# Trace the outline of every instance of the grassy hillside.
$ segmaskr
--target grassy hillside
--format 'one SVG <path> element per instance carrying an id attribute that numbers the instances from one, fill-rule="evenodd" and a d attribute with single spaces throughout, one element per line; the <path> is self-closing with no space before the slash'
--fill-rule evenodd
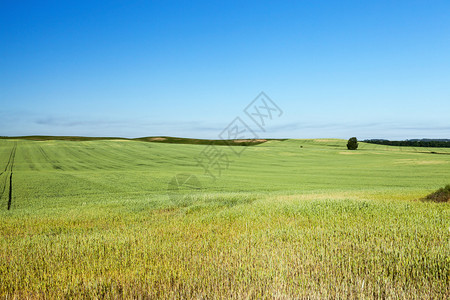
<path id="1" fill-rule="evenodd" d="M 90 141 L 113 140 L 121 140 L 151 142 L 163 143 L 180 144 L 209 145 L 209 144 L 224 146 L 249 146 L 261 144 L 269 140 L 282 141 L 286 139 L 251 139 L 247 140 L 237 139 L 226 140 L 222 139 L 205 139 L 185 138 L 177 137 L 159 136 L 147 137 L 133 138 L 111 137 L 96 137 L 74 136 L 39 136 L 35 135 L 35 136 L 2 137 L 0 139 L 7 140 L 13 139 L 16 140 L 43 141 Z"/>
<path id="2" fill-rule="evenodd" d="M 358 151 L 347 151 L 343 140 L 272 140 L 250 147 L 219 147 L 229 158 L 228 167 L 213 181 L 198 164 L 207 146 L 193 144 L 149 143 L 136 140 L 91 140 L 87 141 L 3 139 L 0 143 L 0 189 L 2 193 L 0 217 L 0 295 L 26 297 L 91 297 L 144 296 L 174 298 L 215 298 L 244 297 L 285 298 L 311 295 L 315 297 L 445 297 L 449 295 L 450 262 L 449 237 L 450 203 L 426 203 L 416 200 L 450 182 L 450 155 L 441 155 L 430 152 L 450 153 L 450 149 L 395 147 L 361 143 Z M 182 188 L 178 192 L 184 197 L 182 202 L 175 201 L 167 186 L 177 174 L 192 174 L 201 182 L 201 189 Z M 236 148 L 244 150 L 239 156 L 234 154 Z"/>

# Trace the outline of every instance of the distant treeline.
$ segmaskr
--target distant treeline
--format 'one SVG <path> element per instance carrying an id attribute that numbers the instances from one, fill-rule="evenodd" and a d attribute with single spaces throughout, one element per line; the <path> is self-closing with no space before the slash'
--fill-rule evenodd
<path id="1" fill-rule="evenodd" d="M 450 139 L 423 139 L 419 140 L 417 139 L 411 140 L 397 141 L 393 141 L 381 139 L 371 139 L 369 140 L 364 140 L 364 142 L 368 143 L 386 145 L 395 146 L 399 146 L 422 147 L 433 147 L 446 148 L 450 148 Z"/>
<path id="2" fill-rule="evenodd" d="M 59 140 L 68 141 L 86 141 L 109 140 L 125 140 L 134 141 L 151 142 L 162 143 L 185 144 L 206 145 L 229 146 L 251 146 L 261 144 L 268 141 L 283 141 L 286 139 L 231 139 L 227 140 L 223 139 L 202 139 L 186 138 L 163 136 L 158 136 L 135 138 L 111 137 L 95 137 L 73 136 L 18 136 L 12 137 L 4 136 L 0 136 L 0 139 L 17 139 L 39 141 Z"/>

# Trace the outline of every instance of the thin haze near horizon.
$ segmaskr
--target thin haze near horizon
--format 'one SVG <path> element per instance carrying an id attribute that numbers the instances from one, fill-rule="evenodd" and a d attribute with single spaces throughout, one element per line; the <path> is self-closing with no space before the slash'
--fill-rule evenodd
<path id="1" fill-rule="evenodd" d="M 280 116 L 267 121 L 264 131 L 258 131 L 258 136 L 280 138 L 380 138 L 397 139 L 420 138 L 450 138 L 450 1 L 156 1 L 1 1 L 0 6 L 0 136 L 31 135 L 67 135 L 132 137 L 165 135 L 201 138 L 216 138 L 237 116 L 248 122 L 244 109 L 263 90 L 283 112 Z"/>

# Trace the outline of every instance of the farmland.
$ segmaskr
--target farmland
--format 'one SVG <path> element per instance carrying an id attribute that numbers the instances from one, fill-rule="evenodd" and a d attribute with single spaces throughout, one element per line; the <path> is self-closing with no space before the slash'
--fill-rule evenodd
<path id="1" fill-rule="evenodd" d="M 129 297 L 180 298 L 349 298 L 445 298 L 450 296 L 450 204 L 418 201 L 422 197 L 450 182 L 450 149 L 399 147 L 360 143 L 358 151 L 347 151 L 344 140 L 331 139 L 270 141 L 248 147 L 215 146 L 228 155 L 230 161 L 214 181 L 197 163 L 206 145 L 160 143 L 135 140 L 93 140 L 89 141 L 2 139 L 0 143 L 0 189 L 2 193 L 0 216 L 0 297 L 73 298 Z M 179 197 L 172 197 L 167 185 L 178 174 L 192 174 L 201 182 L 201 188 L 182 188 L 176 192 Z M 243 150 L 242 155 L 235 155 L 233 149 Z"/>

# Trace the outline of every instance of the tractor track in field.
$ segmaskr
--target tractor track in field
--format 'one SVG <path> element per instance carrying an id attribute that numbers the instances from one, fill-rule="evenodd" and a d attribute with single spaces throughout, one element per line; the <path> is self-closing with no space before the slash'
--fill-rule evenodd
<path id="1" fill-rule="evenodd" d="M 0 173 L 0 177 L 3 173 L 7 172 L 8 169 L 10 165 L 12 160 L 13 160 L 13 156 L 15 155 L 15 150 L 17 146 L 17 141 L 14 145 L 9 157 L 8 161 L 3 171 L 1 172 Z"/>
<path id="2" fill-rule="evenodd" d="M 51 164 L 52 168 L 57 170 L 61 169 L 61 166 L 58 164 L 60 163 L 59 161 L 55 159 L 51 159 L 49 156 L 41 146 L 38 146 L 38 149 L 39 151 L 47 162 Z"/>
<path id="3" fill-rule="evenodd" d="M 9 179 L 10 177 L 10 185 L 9 192 L 8 205 L 7 209 L 10 210 L 12 202 L 12 179 L 13 173 L 11 172 Z"/>
<path id="4" fill-rule="evenodd" d="M 6 174 L 1 195 L 1 199 L 5 193 L 6 187 L 8 183 L 8 178 L 9 180 L 9 185 L 8 200 L 7 209 L 10 210 L 12 202 L 13 186 L 13 169 L 15 157 L 17 147 L 17 143 L 16 141 L 12 149 L 7 163 L 4 170 L 0 173 L 0 175 L 3 175 L 3 173 L 7 173 Z M 8 175 L 9 172 L 9 177 Z"/>

